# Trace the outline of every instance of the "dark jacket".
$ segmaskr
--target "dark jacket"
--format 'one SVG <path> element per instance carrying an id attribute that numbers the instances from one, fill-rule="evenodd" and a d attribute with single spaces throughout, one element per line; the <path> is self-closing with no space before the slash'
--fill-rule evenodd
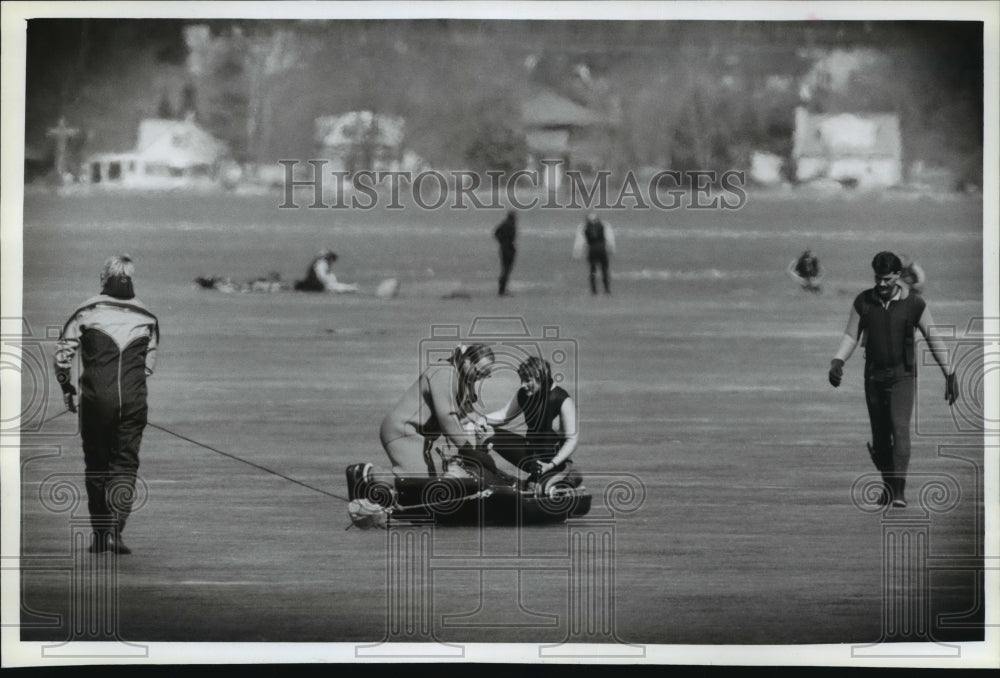
<path id="1" fill-rule="evenodd" d="M 123 299 L 103 294 L 87 300 L 74 311 L 64 327 L 57 345 L 54 363 L 57 379 L 64 390 L 72 383 L 72 364 L 79 351 L 82 366 L 79 382 L 81 400 L 96 405 L 100 411 L 124 417 L 146 409 L 146 378 L 153 373 L 159 339 L 158 320 L 138 298 Z"/>
<path id="2" fill-rule="evenodd" d="M 515 242 L 517 233 L 516 218 L 513 214 L 508 214 L 504 220 L 494 229 L 494 237 L 499 243 L 502 250 L 507 251 L 513 251 L 515 248 Z"/>

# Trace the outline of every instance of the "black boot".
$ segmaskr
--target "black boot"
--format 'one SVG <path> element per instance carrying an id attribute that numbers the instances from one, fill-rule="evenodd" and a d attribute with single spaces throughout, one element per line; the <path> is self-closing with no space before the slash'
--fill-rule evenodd
<path id="1" fill-rule="evenodd" d="M 100 529 L 94 531 L 91 545 L 88 549 L 90 553 L 97 553 L 110 552 L 122 555 L 127 555 L 132 553 L 131 549 L 126 546 L 122 540 L 120 533 L 115 530 Z"/>
<path id="2" fill-rule="evenodd" d="M 346 470 L 346 477 L 349 501 L 359 498 L 364 498 L 370 478 L 372 466 L 370 463 L 363 463 L 349 465 Z"/>
<path id="3" fill-rule="evenodd" d="M 94 529 L 92 536 L 92 543 L 88 550 L 91 553 L 101 553 L 108 550 L 108 546 L 107 542 L 108 532 L 105 530 L 100 530 Z"/>
<path id="4" fill-rule="evenodd" d="M 107 539 L 107 550 L 111 551 L 117 554 L 123 555 L 127 555 L 132 553 L 131 549 L 126 546 L 122 540 L 121 533 L 116 531 L 108 534 Z"/>

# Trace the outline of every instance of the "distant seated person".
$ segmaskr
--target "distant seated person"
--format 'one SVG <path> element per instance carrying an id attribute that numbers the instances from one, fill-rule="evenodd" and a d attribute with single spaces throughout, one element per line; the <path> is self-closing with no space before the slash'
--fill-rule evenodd
<path id="1" fill-rule="evenodd" d="M 901 271 L 899 280 L 907 285 L 915 294 L 922 294 L 925 281 L 926 275 L 923 269 L 917 261 L 904 254 L 901 256 L 903 267 Z"/>
<path id="2" fill-rule="evenodd" d="M 212 275 L 196 277 L 194 281 L 200 288 L 230 293 L 239 291 L 239 288 L 230 278 Z"/>
<path id="3" fill-rule="evenodd" d="M 295 282 L 294 289 L 298 291 L 319 292 L 349 293 L 358 291 L 358 286 L 355 284 L 339 283 L 331 268 L 339 257 L 332 251 L 324 249 L 319 254 L 311 263 L 304 279 Z"/>
<path id="4" fill-rule="evenodd" d="M 823 277 L 823 272 L 821 266 L 817 257 L 812 253 L 810 249 L 806 249 L 800 256 L 789 264 L 787 271 L 790 276 L 798 282 L 803 289 L 813 292 L 818 292 L 821 290 L 820 283 Z"/>
<path id="5" fill-rule="evenodd" d="M 261 276 L 243 284 L 233 283 L 232 278 L 212 275 L 196 277 L 194 281 L 200 288 L 229 293 L 239 292 L 246 293 L 274 293 L 283 291 L 285 287 L 279 272 L 270 272 L 265 276 Z"/>

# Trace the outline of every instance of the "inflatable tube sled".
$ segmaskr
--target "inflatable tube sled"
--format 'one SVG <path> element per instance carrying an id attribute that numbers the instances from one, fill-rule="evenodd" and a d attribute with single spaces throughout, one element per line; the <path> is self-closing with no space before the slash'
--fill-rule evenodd
<path id="1" fill-rule="evenodd" d="M 518 481 L 506 484 L 485 480 L 482 476 L 458 477 L 447 475 L 432 477 L 395 477 L 392 482 L 374 479 L 371 474 L 372 464 L 354 464 L 346 468 L 350 513 L 354 525 L 361 527 L 385 527 L 388 522 L 431 522 L 437 525 L 501 525 L 512 526 L 560 523 L 570 518 L 589 514 L 592 499 L 578 474 L 564 481 L 554 482 L 543 492 L 537 488 L 528 488 Z"/>

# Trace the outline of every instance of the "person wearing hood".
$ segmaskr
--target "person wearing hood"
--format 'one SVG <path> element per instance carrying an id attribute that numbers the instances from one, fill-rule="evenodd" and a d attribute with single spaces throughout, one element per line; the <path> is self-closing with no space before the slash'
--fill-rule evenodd
<path id="1" fill-rule="evenodd" d="M 107 258 L 100 275 L 101 293 L 85 301 L 74 310 L 62 330 L 54 357 L 55 373 L 68 411 L 78 413 L 85 467 L 85 483 L 93 535 L 90 552 L 131 553 L 120 538 L 133 505 L 141 439 L 147 420 L 147 378 L 153 374 L 159 341 L 158 319 L 135 295 L 133 286 L 134 264 L 129 254 L 121 254 Z M 77 355 L 82 366 L 75 386 L 73 370 Z"/>

